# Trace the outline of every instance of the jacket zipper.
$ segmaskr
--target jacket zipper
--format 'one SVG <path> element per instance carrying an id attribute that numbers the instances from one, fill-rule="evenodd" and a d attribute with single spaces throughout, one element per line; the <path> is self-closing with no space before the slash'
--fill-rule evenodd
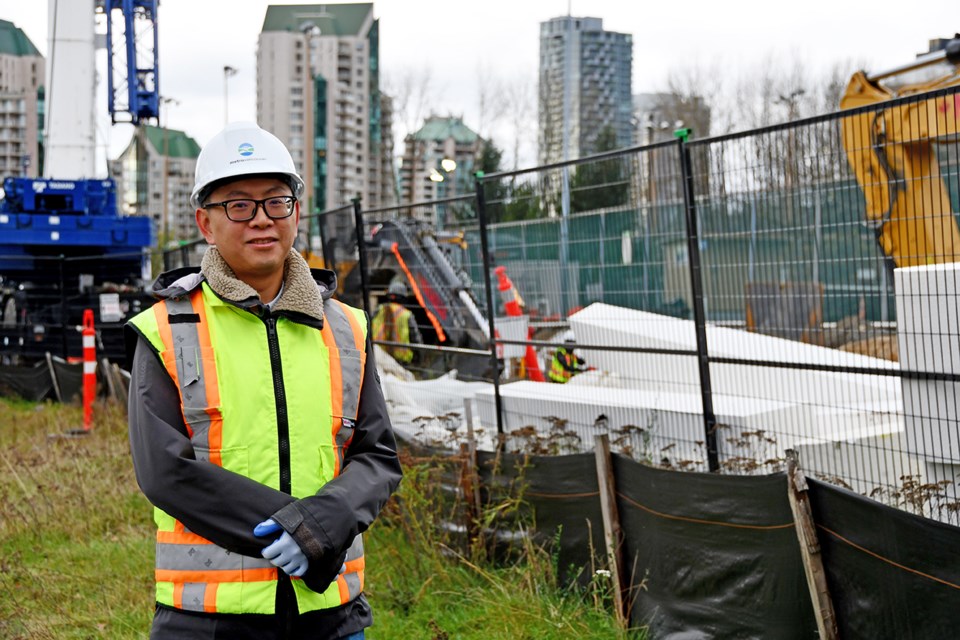
<path id="1" fill-rule="evenodd" d="M 285 390 L 282 375 L 282 368 L 278 336 L 276 328 L 276 317 L 268 316 L 265 320 L 266 325 L 276 406 L 279 461 L 279 490 L 292 495 L 290 457 L 289 426 Z"/>
<path id="2" fill-rule="evenodd" d="M 268 309 L 265 321 L 266 325 L 273 383 L 276 406 L 279 460 L 279 487 L 282 492 L 292 495 L 290 460 L 289 426 L 285 390 L 282 375 L 282 366 L 276 322 L 276 318 L 270 315 Z M 277 616 L 282 616 L 282 623 L 288 635 L 292 632 L 293 619 L 298 609 L 289 576 L 282 570 L 277 568 L 278 577 L 277 594 L 275 603 Z"/>

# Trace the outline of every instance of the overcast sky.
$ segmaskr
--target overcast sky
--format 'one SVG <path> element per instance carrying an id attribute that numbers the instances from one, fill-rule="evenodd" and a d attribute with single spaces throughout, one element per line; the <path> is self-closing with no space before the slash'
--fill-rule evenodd
<path id="1" fill-rule="evenodd" d="M 605 29 L 633 35 L 633 93 L 664 90 L 670 72 L 686 67 L 718 68 L 732 77 L 748 73 L 767 59 L 800 59 L 817 71 L 841 61 L 863 60 L 872 71 L 897 66 L 926 50 L 929 38 L 951 36 L 960 29 L 960 11 L 954 0 L 808 0 L 800 4 L 763 0 L 486 0 L 479 2 L 424 0 L 377 0 L 373 11 L 380 20 L 380 52 L 383 81 L 388 90 L 402 75 L 427 71 L 432 79 L 437 113 L 463 115 L 467 125 L 477 127 L 478 79 L 482 73 L 511 82 L 526 79 L 535 90 L 540 21 L 567 14 L 602 18 Z M 158 20 L 161 94 L 178 100 L 165 115 L 169 127 L 185 130 L 202 145 L 224 125 L 224 64 L 240 70 L 229 80 L 230 120 L 255 120 L 255 49 L 268 0 L 161 0 Z M 19 25 L 43 53 L 47 53 L 47 0 L 0 0 L 0 17 Z M 123 148 L 131 136 L 131 125 L 110 126 L 104 97 L 99 107 L 104 119 L 101 128 L 112 158 Z M 508 149 L 513 142 L 500 139 L 496 143 Z"/>

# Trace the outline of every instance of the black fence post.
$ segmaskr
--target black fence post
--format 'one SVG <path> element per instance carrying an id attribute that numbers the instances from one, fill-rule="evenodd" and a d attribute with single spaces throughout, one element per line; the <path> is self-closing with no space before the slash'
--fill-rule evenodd
<path id="1" fill-rule="evenodd" d="M 370 310 L 369 297 L 370 293 L 368 277 L 366 249 L 366 245 L 364 241 L 364 226 L 361 205 L 361 197 L 352 198 L 355 226 L 355 231 L 358 255 L 358 261 L 360 270 L 362 297 L 362 307 L 367 316 L 370 317 Z"/>
<path id="2" fill-rule="evenodd" d="M 67 306 L 66 289 L 65 266 L 66 258 L 64 254 L 60 254 L 58 258 L 59 270 L 60 321 L 62 353 L 62 358 L 66 361 L 68 357 L 67 316 Z"/>
<path id="3" fill-rule="evenodd" d="M 719 462 L 716 429 L 716 419 L 712 403 L 712 391 L 706 330 L 705 310 L 703 300 L 702 274 L 699 250 L 700 246 L 697 215 L 694 193 L 691 154 L 686 141 L 690 129 L 681 129 L 676 132 L 680 159 L 687 235 L 693 309 L 697 349 L 698 366 L 700 380 L 706 445 L 709 471 L 714 472 L 719 471 Z"/>
<path id="4" fill-rule="evenodd" d="M 324 265 L 334 270 L 335 261 L 332 247 L 328 247 L 328 235 L 325 227 L 328 216 L 325 212 L 320 212 L 316 214 L 317 218 L 317 229 L 320 237 L 321 253 Z"/>
<path id="5" fill-rule="evenodd" d="M 482 179 L 483 173 L 478 171 L 475 175 L 475 185 L 477 201 L 477 214 L 479 226 L 484 281 L 491 357 L 491 362 L 493 369 L 493 379 L 495 403 L 495 409 L 498 437 L 503 435 L 502 402 L 499 385 L 501 366 L 497 353 L 497 346 L 495 340 L 495 310 L 492 293 L 491 264 L 488 241 L 488 231 L 485 204 L 485 197 Z M 498 440 L 498 448 L 502 442 L 502 437 Z"/>

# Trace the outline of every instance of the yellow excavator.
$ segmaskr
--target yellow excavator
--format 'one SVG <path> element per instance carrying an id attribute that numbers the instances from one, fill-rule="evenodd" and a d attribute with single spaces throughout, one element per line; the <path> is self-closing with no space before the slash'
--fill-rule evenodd
<path id="1" fill-rule="evenodd" d="M 957 142 L 960 131 L 960 94 L 947 91 L 928 98 L 905 102 L 883 109 L 867 109 L 841 120 L 842 140 L 847 157 L 865 197 L 867 219 L 874 228 L 883 253 L 899 267 L 954 262 L 960 262 L 960 235 L 948 192 L 941 174 L 935 142 Z M 960 85 L 960 33 L 952 39 L 941 42 L 942 48 L 899 67 L 870 75 L 862 71 L 853 75 L 840 102 L 840 109 L 854 109 L 894 99 Z"/>

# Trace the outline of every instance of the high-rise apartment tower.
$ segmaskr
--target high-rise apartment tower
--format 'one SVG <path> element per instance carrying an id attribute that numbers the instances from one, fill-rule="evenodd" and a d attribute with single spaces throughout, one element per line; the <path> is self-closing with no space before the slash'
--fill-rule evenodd
<path id="1" fill-rule="evenodd" d="M 303 5 L 269 5 L 259 39 L 257 55 L 257 123 L 285 141 L 306 184 L 304 213 L 333 209 L 359 196 L 366 207 L 386 206 L 395 202 L 395 180 L 391 162 L 392 136 L 389 123 L 383 119 L 383 104 L 379 83 L 379 30 L 372 3 L 355 4 Z"/>
<path id="2" fill-rule="evenodd" d="M 632 139 L 631 115 L 632 35 L 603 30 L 601 18 L 564 16 L 540 24 L 539 108 L 539 162 L 545 164 L 582 157 L 598 152 L 597 142 L 605 128 L 611 131 L 617 147 L 629 147 Z"/>

